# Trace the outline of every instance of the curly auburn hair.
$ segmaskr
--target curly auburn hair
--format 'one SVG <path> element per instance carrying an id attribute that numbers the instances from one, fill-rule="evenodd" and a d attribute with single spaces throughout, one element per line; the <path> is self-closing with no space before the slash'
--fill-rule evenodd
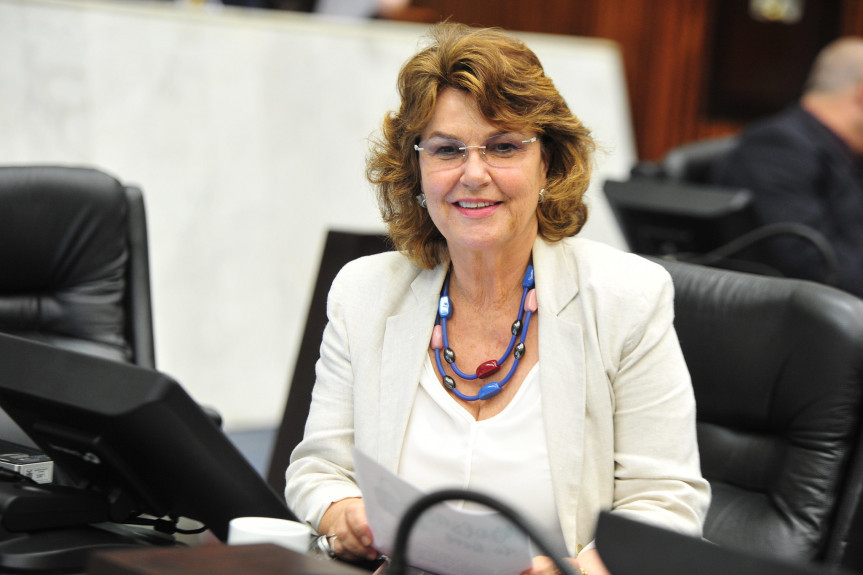
<path id="1" fill-rule="evenodd" d="M 418 155 L 414 148 L 433 113 L 438 95 L 446 87 L 465 91 L 474 98 L 482 115 L 491 123 L 509 131 L 537 131 L 548 168 L 545 199 L 537 208 L 539 234 L 551 242 L 577 234 L 586 222 L 588 210 L 583 197 L 590 181 L 595 145 L 589 131 L 571 112 L 534 53 L 522 42 L 497 29 L 474 29 L 462 24 L 443 23 L 434 26 L 430 33 L 431 43 L 404 63 L 397 80 L 401 103 L 399 111 L 387 113 L 379 138 L 373 141 L 366 171 L 369 181 L 376 186 L 380 212 L 396 248 L 422 267 L 430 269 L 449 259 L 446 241 L 415 197 L 422 192 Z"/>

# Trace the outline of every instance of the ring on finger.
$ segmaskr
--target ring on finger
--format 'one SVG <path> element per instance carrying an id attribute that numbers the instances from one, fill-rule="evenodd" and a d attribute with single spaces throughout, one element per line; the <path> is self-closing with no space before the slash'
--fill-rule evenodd
<path id="1" fill-rule="evenodd" d="M 318 549 L 325 553 L 328 557 L 332 558 L 336 557 L 334 546 L 335 540 L 337 539 L 337 535 L 333 534 L 323 536 L 319 537 L 318 542 Z"/>

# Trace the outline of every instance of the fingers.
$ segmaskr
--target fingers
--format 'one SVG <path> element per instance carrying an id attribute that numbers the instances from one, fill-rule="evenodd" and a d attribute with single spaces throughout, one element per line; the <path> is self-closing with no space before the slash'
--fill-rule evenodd
<path id="1" fill-rule="evenodd" d="M 584 551 L 578 558 L 578 560 L 570 560 L 576 568 L 578 573 L 582 575 L 611 575 L 609 571 L 602 561 L 597 550 L 594 548 Z"/>
<path id="2" fill-rule="evenodd" d="M 363 547 L 369 547 L 373 544 L 373 539 L 370 527 L 369 527 L 365 510 L 364 503 L 360 501 L 348 507 L 346 514 L 346 521 L 349 529 Z"/>
<path id="3" fill-rule="evenodd" d="M 325 515 L 329 526 L 328 533 L 336 536 L 331 540 L 333 552 L 338 556 L 347 559 L 374 559 L 379 555 L 373 547 L 373 537 L 367 521 L 363 500 L 354 498 L 340 501 L 333 504 Z"/>
<path id="4" fill-rule="evenodd" d="M 546 556 L 535 556 L 533 559 L 533 565 L 531 569 L 525 571 L 520 575 L 558 575 L 559 572 L 551 559 Z"/>
<path id="5" fill-rule="evenodd" d="M 373 538 L 367 521 L 364 504 L 361 500 L 355 500 L 345 506 L 341 521 L 338 522 L 336 530 L 337 540 L 334 546 L 335 553 L 351 558 L 374 559 L 378 553 L 372 548 Z"/>
<path id="6" fill-rule="evenodd" d="M 556 566 L 552 559 L 546 556 L 534 556 L 532 568 L 521 573 L 520 575 L 560 575 L 561 571 Z M 591 575 L 579 563 L 577 559 L 567 557 L 563 560 L 567 562 L 581 575 Z M 610 575 L 607 571 L 603 571 L 603 575 Z"/>

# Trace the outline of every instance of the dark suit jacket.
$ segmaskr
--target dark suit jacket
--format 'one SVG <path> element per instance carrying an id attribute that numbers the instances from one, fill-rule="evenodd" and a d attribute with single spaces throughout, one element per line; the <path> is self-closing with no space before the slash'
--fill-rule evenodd
<path id="1" fill-rule="evenodd" d="M 798 222 L 816 229 L 828 239 L 837 253 L 840 265 L 839 287 L 863 297 L 863 181 L 858 170 L 858 159 L 838 136 L 800 106 L 796 105 L 775 116 L 756 123 L 743 133 L 740 144 L 718 164 L 713 176 L 714 183 L 750 189 L 754 194 L 756 210 L 763 223 Z M 824 279 L 826 268 L 823 259 L 814 247 L 799 239 L 787 238 L 773 241 L 771 246 L 777 268 L 788 276 L 820 281 Z"/>

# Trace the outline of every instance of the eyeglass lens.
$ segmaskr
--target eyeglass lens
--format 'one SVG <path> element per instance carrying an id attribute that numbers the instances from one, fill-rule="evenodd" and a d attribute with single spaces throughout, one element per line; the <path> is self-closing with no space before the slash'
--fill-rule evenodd
<path id="1" fill-rule="evenodd" d="M 458 140 L 438 136 L 427 139 L 414 146 L 420 153 L 426 163 L 433 169 L 456 167 L 465 162 L 470 149 L 476 149 L 488 164 L 495 167 L 505 167 L 513 165 L 519 162 L 528 145 L 536 141 L 536 137 L 528 139 L 518 134 L 507 134 L 489 139 L 484 145 L 468 145 Z"/>

